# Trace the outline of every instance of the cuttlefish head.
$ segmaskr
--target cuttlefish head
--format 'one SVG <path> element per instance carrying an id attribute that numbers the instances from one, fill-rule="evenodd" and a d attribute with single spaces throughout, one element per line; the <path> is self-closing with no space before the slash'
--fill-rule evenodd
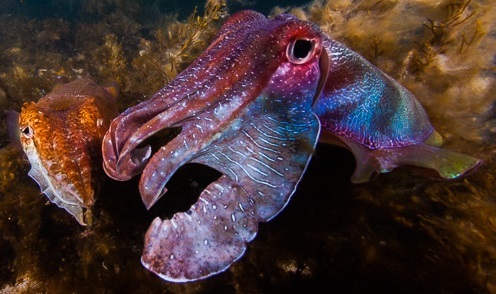
<path id="1" fill-rule="evenodd" d="M 234 15 L 226 21 L 214 41 L 200 57 L 174 80 L 148 100 L 125 111 L 113 121 L 103 141 L 104 167 L 108 175 L 118 180 L 126 180 L 141 172 L 140 191 L 144 203 L 148 209 L 166 192 L 165 184 L 178 168 L 187 163 L 200 163 L 211 167 L 224 174 L 202 192 L 197 202 L 186 212 L 177 213 L 171 220 L 155 219 L 146 235 L 142 264 L 166 280 L 183 281 L 200 279 L 224 270 L 244 253 L 247 242 L 253 239 L 257 231 L 257 222 L 270 220 L 282 210 L 295 190 L 314 150 L 319 134 L 319 121 L 312 111 L 312 104 L 326 75 L 321 69 L 321 64 L 326 64 L 327 56 L 324 52 L 322 34 L 316 26 L 287 15 L 281 15 L 271 20 L 254 11 L 244 11 Z M 164 129 L 179 129 L 179 134 L 156 151 L 147 146 L 145 140 Z"/>
<path id="2" fill-rule="evenodd" d="M 323 49 L 320 31 L 312 25 L 288 15 L 282 15 L 270 21 L 260 14 L 252 11 L 245 11 L 230 18 L 223 26 L 217 37 L 204 53 L 187 69 L 174 80 L 148 100 L 128 109 L 113 121 L 103 143 L 104 166 L 107 173 L 116 180 L 127 180 L 143 171 L 140 185 L 143 202 L 149 208 L 165 193 L 164 185 L 178 167 L 188 162 L 200 160 L 209 148 L 221 142 L 229 136 L 236 136 L 248 127 L 256 129 L 262 125 L 278 127 L 287 123 L 289 133 L 298 131 L 297 125 L 311 122 L 313 129 L 318 130 L 318 122 L 310 111 L 322 76 L 320 66 Z M 161 130 L 179 128 L 180 134 L 154 154 L 149 146 L 142 147 L 143 142 Z M 315 137 L 301 145 L 309 148 L 297 151 L 308 155 L 312 153 Z M 269 133 L 259 130 L 254 138 L 269 137 Z M 277 149 L 285 137 L 273 135 L 279 139 Z M 317 130 L 311 136 L 317 136 Z M 244 141 L 251 140 L 247 136 Z"/>
<path id="3" fill-rule="evenodd" d="M 29 174 L 39 185 L 43 193 L 48 197 L 50 201 L 65 209 L 77 219 L 80 224 L 86 225 L 82 210 L 92 206 L 95 200 L 95 191 L 99 183 L 101 160 L 101 140 L 111 121 L 117 114 L 115 99 L 118 92 L 116 84 L 106 89 L 85 78 L 63 85 L 57 85 L 51 93 L 36 102 L 25 103 L 19 116 L 19 128 L 21 145 L 31 165 Z"/>

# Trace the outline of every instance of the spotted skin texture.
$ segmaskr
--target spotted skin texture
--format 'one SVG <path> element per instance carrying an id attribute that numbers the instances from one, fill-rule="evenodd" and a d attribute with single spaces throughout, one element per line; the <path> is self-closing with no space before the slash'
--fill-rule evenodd
<path id="1" fill-rule="evenodd" d="M 284 208 L 297 186 L 319 139 L 348 147 L 357 157 L 357 172 L 364 178 L 404 163 L 405 158 L 415 158 L 415 152 L 425 150 L 435 133 L 418 101 L 405 89 L 355 53 L 323 34 L 317 26 L 288 15 L 281 15 L 269 20 L 255 11 L 242 11 L 230 17 L 223 26 L 214 41 L 198 59 L 175 79 L 148 100 L 126 110 L 113 121 L 103 140 L 104 169 L 115 180 L 127 180 L 142 172 L 139 188 L 145 207 L 150 208 L 167 192 L 165 185 L 178 168 L 188 163 L 200 163 L 218 170 L 223 175 L 204 189 L 197 201 L 188 211 L 177 213 L 169 220 L 155 219 L 146 234 L 142 262 L 144 266 L 165 280 L 179 282 L 194 281 L 224 271 L 244 253 L 246 246 L 256 235 L 258 222 L 269 221 Z M 179 134 L 154 153 L 143 141 L 164 129 L 180 129 Z M 423 167 L 426 160 L 421 159 L 416 161 Z M 375 161 L 389 164 L 384 168 Z M 428 151 L 437 152 L 437 147 Z M 423 156 L 429 152 L 418 152 Z"/>
<path id="2" fill-rule="evenodd" d="M 146 243 L 143 254 L 142 263 L 148 268 L 167 280 L 181 282 L 210 276 L 224 270 L 227 266 L 243 255 L 246 248 L 245 244 L 253 239 L 256 235 L 258 223 L 255 212 L 256 206 L 254 200 L 237 184 L 225 176 L 223 176 L 204 190 L 197 203 L 193 205 L 187 213 L 178 213 L 172 219 L 162 221 L 159 217 L 153 221 L 145 237 Z M 151 240 L 181 240 L 181 242 L 157 242 Z M 213 217 L 204 217 L 206 213 Z"/>
<path id="3" fill-rule="evenodd" d="M 118 113 L 116 102 L 118 89 L 116 84 L 106 88 L 101 87 L 89 79 L 79 79 L 69 83 L 56 85 L 53 91 L 36 102 L 29 102 L 24 104 L 19 117 L 19 128 L 21 144 L 31 166 L 29 174 L 39 185 L 43 193 L 48 197 L 50 201 L 72 214 L 81 225 L 86 225 L 83 208 L 90 208 L 95 200 L 95 189 L 99 182 L 102 175 L 101 162 L 101 141 L 112 119 L 116 117 Z"/>

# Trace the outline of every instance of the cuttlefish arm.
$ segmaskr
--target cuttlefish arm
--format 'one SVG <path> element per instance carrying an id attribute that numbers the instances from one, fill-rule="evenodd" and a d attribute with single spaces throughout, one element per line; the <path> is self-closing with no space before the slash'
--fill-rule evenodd
<path id="1" fill-rule="evenodd" d="M 481 164 L 479 159 L 460 153 L 440 148 L 443 139 L 433 128 L 424 109 L 412 93 L 356 53 L 334 40 L 326 38 L 324 47 L 329 56 L 328 67 L 328 77 L 313 107 L 314 111 L 318 116 L 322 126 L 322 132 L 320 141 L 347 147 L 354 154 L 356 161 L 356 169 L 352 177 L 352 182 L 359 183 L 368 181 L 380 173 L 388 172 L 399 166 L 410 165 L 434 170 L 441 178 L 448 179 L 456 178 L 469 172 Z"/>
<path id="2" fill-rule="evenodd" d="M 177 282 L 185 282 L 207 277 L 223 271 L 244 254 L 246 243 L 254 238 L 258 229 L 258 222 L 255 215 L 254 202 L 240 186 L 226 176 L 223 176 L 215 182 L 209 185 L 201 194 L 198 202 L 191 207 L 187 212 L 175 214 L 172 219 L 163 221 L 157 217 L 152 223 L 145 235 L 145 243 L 142 260 L 144 266 L 165 280 Z"/>
<path id="3" fill-rule="evenodd" d="M 166 191 L 165 185 L 178 168 L 187 163 L 202 163 L 220 171 L 224 175 L 204 189 L 197 202 L 188 211 L 175 214 L 171 220 L 156 219 L 146 233 L 142 262 L 144 266 L 164 279 L 172 281 L 189 281 L 204 278 L 224 270 L 242 255 L 248 242 L 255 237 L 258 222 L 269 220 L 279 213 L 288 202 L 304 172 L 317 142 L 320 125 L 311 108 L 321 75 L 319 67 L 322 43 L 315 26 L 288 16 L 281 16 L 269 21 L 261 14 L 251 11 L 245 11 L 232 16 L 223 26 L 214 42 L 194 63 L 167 86 L 148 100 L 128 110 L 114 120 L 104 139 L 103 150 L 105 171 L 116 179 L 125 180 L 141 172 L 140 191 L 144 203 L 149 209 Z M 152 155 L 149 147 L 139 145 L 162 129 L 180 129 L 180 133 Z"/>
<path id="4" fill-rule="evenodd" d="M 161 221 L 158 217 L 152 224 L 145 237 L 145 247 L 141 262 L 149 269 L 168 281 L 185 281 L 203 278 L 225 270 L 245 252 L 247 242 L 251 241 L 256 235 L 258 222 L 270 220 L 284 208 L 297 185 L 312 153 L 318 134 L 318 120 L 310 114 L 309 119 L 298 120 L 298 123 L 289 121 L 284 122 L 281 117 L 271 115 L 263 116 L 257 108 L 252 117 L 239 130 L 235 127 L 190 161 L 208 165 L 224 173 L 222 177 L 208 186 L 201 194 L 197 203 L 186 212 L 177 214 L 170 220 Z M 145 176 L 149 167 L 159 164 L 153 157 L 142 175 Z"/>

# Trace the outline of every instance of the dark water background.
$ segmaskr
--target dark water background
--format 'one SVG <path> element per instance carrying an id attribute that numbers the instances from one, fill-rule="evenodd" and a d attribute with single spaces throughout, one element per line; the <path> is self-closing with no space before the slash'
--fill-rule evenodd
<path id="1" fill-rule="evenodd" d="M 94 207 L 95 225 L 90 232 L 82 228 L 66 213 L 48 202 L 28 176 L 25 164 L 15 176 L 16 186 L 0 196 L 0 293 L 162 293 L 166 292 L 259 293 L 307 292 L 322 293 L 344 292 L 443 293 L 482 293 L 490 291 L 488 275 L 478 275 L 478 271 L 490 271 L 485 266 L 477 269 L 477 260 L 484 254 L 470 253 L 472 248 L 453 236 L 453 231 L 441 226 L 439 219 L 466 217 L 452 214 L 456 202 L 448 203 L 451 196 L 472 194 L 464 179 L 447 183 L 429 179 L 405 169 L 400 169 L 369 184 L 353 185 L 348 181 L 354 168 L 354 159 L 347 150 L 324 145 L 319 145 L 306 173 L 286 209 L 271 222 L 260 224 L 258 236 L 250 243 L 244 256 L 225 272 L 203 281 L 186 284 L 174 284 L 163 281 L 142 267 L 139 260 L 145 231 L 156 216 L 165 217 L 187 209 L 215 176 L 209 168 L 193 165 L 181 169 L 168 184 L 168 195 L 147 212 L 139 196 L 136 179 L 124 183 L 107 180 Z M 84 11 L 82 1 L 2 1 L 0 14 L 25 21 L 62 18 L 71 24 L 97 22 L 104 18 L 105 14 Z M 165 13 L 178 12 L 180 20 L 186 18 L 196 6 L 202 8 L 204 1 L 148 1 L 141 1 L 140 9 L 134 14 L 135 20 L 143 24 L 140 34 L 149 36 L 155 20 Z M 302 5 L 306 1 L 233 1 L 227 3 L 231 13 L 242 8 L 255 9 L 267 15 L 275 5 Z M 491 173 L 491 168 L 485 165 L 479 173 L 468 178 L 475 185 L 487 187 L 486 179 L 479 175 Z M 71 46 L 64 46 L 63 39 L 58 45 L 62 54 L 73 55 Z M 111 1 L 101 12 L 112 13 L 116 3 Z M 29 100 L 40 97 L 16 97 L 7 95 L 5 99 Z M 5 66 L 9 58 L 4 51 L 2 59 Z M 2 142 L 7 142 L 6 132 L 2 131 Z M 1 35 L 0 42 L 13 42 Z M 19 101 L 1 105 L 20 105 Z M 0 74 L 7 69 L 0 64 Z"/>
<path id="2" fill-rule="evenodd" d="M 85 5 L 84 1 L 39 0 L 25 0 L 23 1 L 6 1 L 5 7 L 1 13 L 6 14 L 24 15 L 30 18 L 42 19 L 47 18 L 61 18 L 76 21 L 81 21 L 83 17 L 98 16 L 90 12 L 84 14 L 83 9 Z M 202 9 L 206 1 L 198 0 L 183 1 L 177 0 L 169 0 L 165 1 L 151 0 L 138 1 L 141 7 L 146 7 L 145 12 L 140 17 L 141 20 L 146 19 L 149 14 L 178 13 L 180 18 L 188 16 L 195 7 Z M 267 15 L 276 5 L 281 7 L 292 6 L 302 6 L 310 1 L 300 0 L 282 0 L 278 1 L 271 0 L 267 1 L 233 1 L 227 2 L 232 12 L 242 9 L 252 9 Z M 110 0 L 107 6 L 110 11 L 114 2 Z"/>

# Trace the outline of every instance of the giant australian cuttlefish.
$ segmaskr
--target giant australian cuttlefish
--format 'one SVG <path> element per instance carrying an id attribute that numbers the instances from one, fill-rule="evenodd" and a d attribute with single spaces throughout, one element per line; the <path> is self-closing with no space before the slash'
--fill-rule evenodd
<path id="1" fill-rule="evenodd" d="M 475 168 L 481 161 L 469 156 L 440 148 L 441 137 L 433 128 L 424 110 L 412 93 L 356 53 L 324 34 L 317 26 L 290 15 L 280 15 L 270 20 L 255 11 L 241 11 L 227 20 L 210 46 L 183 72 L 148 100 L 126 110 L 113 121 L 103 140 L 104 168 L 110 177 L 123 181 L 141 173 L 139 188 L 145 206 L 150 209 L 166 192 L 166 184 L 179 167 L 188 163 L 204 164 L 217 170 L 223 174 L 205 189 L 188 211 L 177 213 L 169 220 L 155 219 L 146 233 L 142 262 L 144 266 L 164 279 L 171 281 L 189 281 L 201 279 L 223 271 L 243 255 L 247 245 L 256 235 L 259 222 L 269 221 L 285 207 L 304 173 L 319 138 L 348 147 L 357 159 L 357 166 L 352 179 L 355 183 L 366 181 L 376 174 L 387 172 L 400 165 L 413 165 L 435 170 L 443 178 L 455 178 Z M 144 141 L 161 130 L 180 127 L 180 133 L 153 154 L 149 146 L 142 147 Z"/>

